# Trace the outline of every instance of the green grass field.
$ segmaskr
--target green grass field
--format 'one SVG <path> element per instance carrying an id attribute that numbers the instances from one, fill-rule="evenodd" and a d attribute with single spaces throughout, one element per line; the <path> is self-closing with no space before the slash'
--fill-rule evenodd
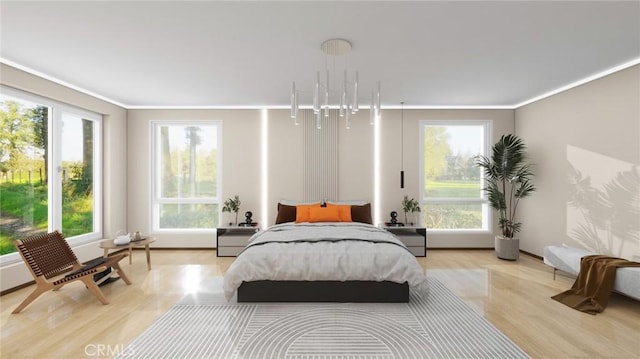
<path id="1" fill-rule="evenodd" d="M 479 181 L 436 181 L 428 180 L 425 185 L 428 196 L 433 197 L 465 198 L 479 198 L 481 191 Z"/>
<path id="2" fill-rule="evenodd" d="M 27 226 L 33 229 L 48 230 L 48 201 L 47 186 L 33 185 L 25 183 L 1 183 L 0 188 L 0 211 L 5 219 L 16 219 L 22 222 L 22 226 Z M 93 208 L 92 197 L 63 198 L 62 225 L 65 236 L 68 237 L 91 232 L 93 227 Z M 0 254 L 16 252 L 12 243 L 17 237 L 7 229 L 0 229 Z"/>
<path id="3" fill-rule="evenodd" d="M 425 208 L 424 224 L 427 228 L 438 229 L 476 229 L 482 227 L 482 207 L 478 204 L 434 204 Z M 438 198 L 479 198 L 481 194 L 481 189 L 479 181 L 438 181 L 428 180 L 426 183 L 426 191 L 428 196 Z"/>

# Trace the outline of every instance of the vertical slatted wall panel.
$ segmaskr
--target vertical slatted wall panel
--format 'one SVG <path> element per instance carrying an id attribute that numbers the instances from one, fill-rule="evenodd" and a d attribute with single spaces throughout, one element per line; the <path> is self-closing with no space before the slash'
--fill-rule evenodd
<path id="1" fill-rule="evenodd" d="M 304 137 L 304 184 L 303 188 L 304 192 L 304 201 L 333 200 L 338 200 L 338 135 L 339 115 L 338 110 L 330 110 L 330 117 L 321 117 L 321 129 L 317 130 L 316 119 L 312 110 L 303 110 Z"/>

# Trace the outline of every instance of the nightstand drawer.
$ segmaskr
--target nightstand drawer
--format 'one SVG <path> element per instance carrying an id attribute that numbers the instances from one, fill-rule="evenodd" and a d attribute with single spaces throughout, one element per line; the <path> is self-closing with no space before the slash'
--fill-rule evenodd
<path id="1" fill-rule="evenodd" d="M 235 246 L 244 247 L 249 243 L 250 235 L 238 234 L 239 235 L 233 234 L 229 234 L 222 236 L 218 237 L 218 246 Z"/>
<path id="2" fill-rule="evenodd" d="M 396 234 L 396 235 L 407 247 L 414 246 L 420 246 L 424 247 L 425 245 L 425 239 L 423 236 L 415 234 L 411 235 L 405 234 Z"/>

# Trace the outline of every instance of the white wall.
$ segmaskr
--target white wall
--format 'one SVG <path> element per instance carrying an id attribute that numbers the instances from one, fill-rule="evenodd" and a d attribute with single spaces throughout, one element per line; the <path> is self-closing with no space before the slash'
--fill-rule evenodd
<path id="1" fill-rule="evenodd" d="M 635 66 L 518 109 L 515 114 L 516 134 L 522 137 L 528 146 L 531 159 L 536 165 L 536 176 L 535 181 L 538 191 L 521 203 L 520 219 L 523 223 L 521 238 L 521 250 L 542 256 L 544 246 L 564 244 L 631 259 L 640 260 L 640 66 Z"/>
<path id="2" fill-rule="evenodd" d="M 267 186 L 268 190 L 266 207 L 268 219 L 266 225 L 262 228 L 274 225 L 277 213 L 277 204 L 279 200 L 301 201 L 303 197 L 303 145 L 304 123 L 295 126 L 289 110 L 268 110 L 268 181 Z"/>
<path id="3" fill-rule="evenodd" d="M 126 142 L 127 134 L 126 127 L 127 111 L 123 108 L 30 74 L 7 65 L 0 63 L 0 84 L 7 86 L 91 111 L 99 113 L 103 115 L 103 222 L 103 237 L 112 237 L 119 228 L 126 228 L 127 222 L 126 196 L 127 192 L 127 147 Z M 31 280 L 31 276 L 22 261 L 14 264 L 0 267 L 0 290 L 6 290 Z M 84 261 L 102 255 L 102 251 L 98 248 L 96 243 L 91 243 L 73 248 L 80 260 Z"/>
<path id="4" fill-rule="evenodd" d="M 374 159 L 373 155 L 374 147 L 374 127 L 370 125 L 369 111 L 358 111 L 355 115 L 351 115 L 351 128 L 346 130 L 346 125 L 344 120 L 340 121 L 338 136 L 339 152 L 338 150 L 339 166 L 339 179 L 338 183 L 340 200 L 368 200 L 374 203 Z"/>

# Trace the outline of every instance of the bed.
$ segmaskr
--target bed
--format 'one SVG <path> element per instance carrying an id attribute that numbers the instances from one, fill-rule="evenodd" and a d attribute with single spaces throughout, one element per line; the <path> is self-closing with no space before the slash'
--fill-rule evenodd
<path id="1" fill-rule="evenodd" d="M 322 208 L 319 204 L 297 205 L 292 215 L 292 206 L 279 204 L 277 224 L 253 236 L 247 246 L 230 266 L 224 277 L 224 293 L 229 300 L 237 293 L 237 302 L 409 302 L 409 288 L 424 296 L 429 289 L 424 271 L 412 254 L 393 234 L 371 224 L 370 205 L 331 205 Z"/>

